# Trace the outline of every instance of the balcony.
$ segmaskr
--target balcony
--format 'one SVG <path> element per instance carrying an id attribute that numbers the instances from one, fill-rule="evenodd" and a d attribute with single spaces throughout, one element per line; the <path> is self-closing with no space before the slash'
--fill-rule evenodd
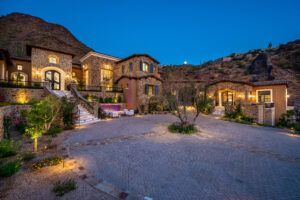
<path id="1" fill-rule="evenodd" d="M 0 87 L 13 88 L 22 88 L 37 89 L 41 89 L 48 83 L 44 82 L 40 82 L 26 81 L 22 81 L 10 80 L 0 79 Z"/>

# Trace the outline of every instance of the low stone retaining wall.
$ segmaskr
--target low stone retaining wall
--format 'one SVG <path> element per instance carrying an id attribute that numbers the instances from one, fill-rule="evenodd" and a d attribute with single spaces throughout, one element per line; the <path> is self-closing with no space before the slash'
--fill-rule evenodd
<path id="1" fill-rule="evenodd" d="M 91 91 L 79 91 L 82 96 L 88 96 L 86 95 L 94 96 L 100 98 L 112 98 L 117 96 L 121 96 L 122 99 L 124 99 L 124 97 L 123 93 L 112 92 L 108 92 L 102 91 L 103 92 Z"/>
<path id="2" fill-rule="evenodd" d="M 2 140 L 4 135 L 4 127 L 3 123 L 4 121 L 4 117 L 9 116 L 13 118 L 21 117 L 20 116 L 21 110 L 26 110 L 30 108 L 30 105 L 10 105 L 12 106 L 8 106 L 0 107 L 0 140 Z"/>
<path id="3" fill-rule="evenodd" d="M 32 100 L 33 99 L 39 100 L 46 96 L 46 93 L 44 89 L 38 89 L 20 88 L 10 88 L 0 87 L 0 92 L 1 96 L 0 97 L 0 101 L 8 102 L 13 103 L 26 103 Z"/>
<path id="4" fill-rule="evenodd" d="M 242 109 L 246 116 L 253 118 L 255 123 L 265 124 L 274 126 L 275 124 L 275 108 L 267 108 L 263 105 L 265 104 L 244 104 L 243 106 L 242 104 Z"/>

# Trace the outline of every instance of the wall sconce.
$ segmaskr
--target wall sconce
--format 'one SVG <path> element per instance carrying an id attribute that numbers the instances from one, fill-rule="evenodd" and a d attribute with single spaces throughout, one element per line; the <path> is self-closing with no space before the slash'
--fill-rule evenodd
<path id="1" fill-rule="evenodd" d="M 66 78 L 69 79 L 70 77 L 69 73 L 68 75 L 67 73 Z"/>
<path id="2" fill-rule="evenodd" d="M 291 97 L 289 96 L 291 95 L 287 94 L 287 98 Z"/>

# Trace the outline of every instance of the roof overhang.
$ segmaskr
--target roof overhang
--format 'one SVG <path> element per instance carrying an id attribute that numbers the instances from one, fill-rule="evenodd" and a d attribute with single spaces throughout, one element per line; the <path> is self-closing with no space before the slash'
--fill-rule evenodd
<path id="1" fill-rule="evenodd" d="M 80 59 L 80 62 L 82 62 L 91 56 L 93 56 L 109 60 L 116 61 L 116 62 L 120 60 L 120 58 L 115 57 L 108 55 L 107 55 L 100 53 L 91 51 L 89 52 Z"/>

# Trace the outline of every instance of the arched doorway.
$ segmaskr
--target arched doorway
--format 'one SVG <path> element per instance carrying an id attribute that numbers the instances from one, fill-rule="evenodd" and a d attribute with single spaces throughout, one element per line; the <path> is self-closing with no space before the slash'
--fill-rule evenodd
<path id="1" fill-rule="evenodd" d="M 54 90 L 60 90 L 61 88 L 61 74 L 58 72 L 54 70 L 49 70 L 45 72 L 45 81 L 48 81 L 51 89 Z"/>

